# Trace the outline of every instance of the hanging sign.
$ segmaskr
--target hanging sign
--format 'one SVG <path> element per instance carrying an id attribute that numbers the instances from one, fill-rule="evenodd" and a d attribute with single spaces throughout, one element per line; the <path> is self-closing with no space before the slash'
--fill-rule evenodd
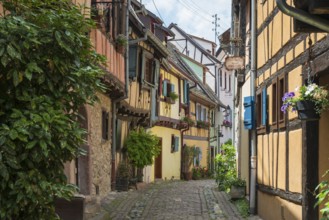
<path id="1" fill-rule="evenodd" d="M 226 69 L 231 70 L 236 70 L 243 69 L 244 67 L 244 59 L 245 61 L 244 57 L 240 57 L 236 56 L 234 57 L 226 57 L 225 61 L 225 65 Z"/>

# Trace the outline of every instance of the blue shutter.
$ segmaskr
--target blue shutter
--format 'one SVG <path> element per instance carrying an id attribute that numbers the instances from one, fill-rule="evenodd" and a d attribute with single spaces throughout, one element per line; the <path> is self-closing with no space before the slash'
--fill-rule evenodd
<path id="1" fill-rule="evenodd" d="M 163 84 L 162 89 L 163 89 L 162 93 L 164 97 L 167 97 L 167 84 L 168 84 L 166 80 L 163 80 Z"/>
<path id="2" fill-rule="evenodd" d="M 265 127 L 267 120 L 267 92 L 266 88 L 267 87 L 263 88 L 262 93 L 262 125 L 264 125 Z"/>
<path id="3" fill-rule="evenodd" d="M 129 78 L 134 79 L 136 79 L 137 61 L 137 47 L 135 46 L 130 46 L 129 49 Z"/>
<path id="4" fill-rule="evenodd" d="M 247 96 L 249 97 L 244 97 L 244 125 L 245 129 L 253 129 L 255 125 L 253 117 L 254 104 L 253 97 L 251 96 Z"/>

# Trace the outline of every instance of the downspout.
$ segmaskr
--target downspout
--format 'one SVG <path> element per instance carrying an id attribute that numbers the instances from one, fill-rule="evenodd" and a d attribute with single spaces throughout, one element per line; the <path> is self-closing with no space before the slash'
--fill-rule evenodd
<path id="1" fill-rule="evenodd" d="M 190 127 L 188 123 L 188 127 L 185 129 L 181 130 L 181 157 L 182 159 L 183 157 L 183 142 L 184 144 L 183 140 L 184 132 L 188 131 Z M 184 178 L 183 173 L 184 172 L 183 169 L 183 160 L 181 159 L 181 173 L 180 171 L 181 179 L 182 179 Z"/>
<path id="2" fill-rule="evenodd" d="M 256 127 L 255 123 L 256 115 L 255 100 L 256 94 L 255 87 L 255 83 L 257 71 L 256 60 L 257 38 L 257 26 L 256 28 L 257 22 L 257 17 L 256 15 L 257 11 L 256 4 L 257 0 L 251 0 L 251 63 L 250 80 L 250 84 L 251 96 L 253 97 L 254 103 L 253 101 L 254 111 L 252 112 L 253 116 L 252 119 L 253 117 L 254 124 L 253 128 L 251 131 L 251 144 L 250 167 L 250 213 L 255 215 L 256 211 L 256 161 L 257 157 L 256 150 Z"/>
<path id="3" fill-rule="evenodd" d="M 318 28 L 326 32 L 329 32 L 329 25 L 328 20 L 322 18 L 318 16 L 310 14 L 303 10 L 299 9 L 293 7 L 288 5 L 286 2 L 286 0 L 276 0 L 277 5 L 278 7 L 282 12 L 303 22 Z"/>
<path id="4" fill-rule="evenodd" d="M 117 132 L 116 134 L 117 105 L 119 102 L 127 98 L 128 98 L 129 88 L 128 89 L 129 81 L 129 44 L 126 45 L 125 60 L 125 94 L 121 97 L 112 101 L 112 153 L 111 158 L 112 156 L 111 165 L 111 179 L 112 177 L 111 185 L 111 189 L 114 190 L 116 185 L 116 148 L 117 142 L 116 138 Z M 129 2 L 132 0 L 125 0 L 124 3 L 126 7 L 126 18 L 125 31 L 125 35 L 129 40 L 129 8 L 131 3 Z"/>

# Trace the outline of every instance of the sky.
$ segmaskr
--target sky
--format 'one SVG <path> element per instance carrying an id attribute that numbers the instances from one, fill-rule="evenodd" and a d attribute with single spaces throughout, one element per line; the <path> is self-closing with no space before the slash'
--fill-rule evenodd
<path id="1" fill-rule="evenodd" d="M 164 21 L 164 26 L 169 26 L 170 23 L 175 23 L 187 33 L 193 35 L 204 38 L 211 41 L 215 42 L 215 31 L 211 30 L 215 28 L 215 24 L 211 23 L 216 19 L 211 16 L 217 14 L 219 27 L 217 27 L 217 32 L 219 32 L 219 35 L 230 27 L 231 15 L 231 0 L 204 0 L 200 1 L 196 0 L 139 0 L 146 8 L 159 17 Z M 218 46 L 218 37 L 216 40 Z"/>

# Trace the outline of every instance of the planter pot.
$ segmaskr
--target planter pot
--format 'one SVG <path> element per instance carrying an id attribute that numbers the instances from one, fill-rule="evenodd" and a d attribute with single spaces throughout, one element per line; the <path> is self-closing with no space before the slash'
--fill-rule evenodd
<path id="1" fill-rule="evenodd" d="M 192 172 L 184 172 L 183 174 L 184 180 L 188 180 L 186 181 L 192 180 Z"/>
<path id="2" fill-rule="evenodd" d="M 244 198 L 245 194 L 245 186 L 231 186 L 230 193 L 231 199 L 240 199 Z"/>
<path id="3" fill-rule="evenodd" d="M 129 179 L 127 178 L 116 178 L 116 190 L 119 191 L 128 191 L 129 187 Z"/>
<path id="4" fill-rule="evenodd" d="M 175 104 L 175 100 L 170 97 L 165 97 L 165 102 L 166 102 L 170 104 Z"/>
<path id="5" fill-rule="evenodd" d="M 310 121 L 319 120 L 320 116 L 316 111 L 315 108 L 315 103 L 312 101 L 306 100 L 304 101 L 300 101 L 296 103 L 298 105 L 296 106 L 298 113 L 298 118 L 301 120 Z"/>

